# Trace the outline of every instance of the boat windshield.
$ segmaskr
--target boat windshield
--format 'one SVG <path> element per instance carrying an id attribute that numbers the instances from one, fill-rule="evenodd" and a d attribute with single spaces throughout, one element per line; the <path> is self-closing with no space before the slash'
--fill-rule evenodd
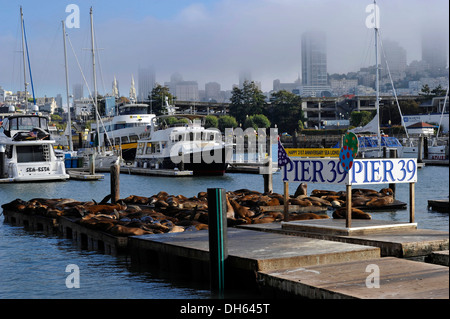
<path id="1" fill-rule="evenodd" d="M 14 117 L 9 119 L 9 130 L 13 130 L 28 131 L 32 130 L 34 128 L 40 128 L 46 130 L 48 129 L 48 121 L 46 118 L 37 116 L 23 116 L 19 117 Z"/>

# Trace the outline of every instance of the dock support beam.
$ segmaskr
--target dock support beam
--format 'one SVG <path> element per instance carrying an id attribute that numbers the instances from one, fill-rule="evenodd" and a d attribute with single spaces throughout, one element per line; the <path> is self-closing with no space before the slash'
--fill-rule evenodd
<path id="1" fill-rule="evenodd" d="M 225 264 L 228 257 L 227 236 L 227 220 L 226 213 L 227 209 L 225 188 L 209 188 L 207 191 L 208 196 L 209 238 L 210 273 L 210 283 L 212 296 L 215 298 L 223 299 L 225 290 Z"/>

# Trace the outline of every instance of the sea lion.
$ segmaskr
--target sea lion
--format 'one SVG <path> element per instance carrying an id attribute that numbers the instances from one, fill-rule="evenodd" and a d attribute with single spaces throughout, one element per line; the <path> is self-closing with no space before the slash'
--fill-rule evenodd
<path id="1" fill-rule="evenodd" d="M 366 203 L 366 206 L 371 207 L 382 207 L 393 203 L 394 202 L 394 198 L 391 196 L 385 196 L 383 197 L 376 197 L 372 199 Z"/>
<path id="2" fill-rule="evenodd" d="M 243 206 L 239 204 L 234 200 L 230 200 L 230 202 L 234 210 L 235 214 L 242 218 L 244 218 L 254 216 L 254 212 L 253 212 L 247 207 Z"/>
<path id="3" fill-rule="evenodd" d="M 353 208 L 351 209 L 352 213 L 352 219 L 371 219 L 371 215 L 360 210 L 356 208 Z M 332 215 L 334 219 L 345 219 L 346 217 L 346 207 L 344 207 L 334 211 Z"/>
<path id="4" fill-rule="evenodd" d="M 321 215 L 313 213 L 309 213 L 305 212 L 306 213 L 296 214 L 291 214 L 289 218 L 289 220 L 302 220 L 319 219 L 327 219 L 329 218 L 328 215 Z"/>
<path id="5" fill-rule="evenodd" d="M 307 184 L 303 183 L 299 183 L 301 184 L 297 187 L 295 194 L 294 192 L 294 197 L 296 197 L 300 195 L 307 195 Z"/>
<path id="6" fill-rule="evenodd" d="M 139 228 L 133 227 L 128 227 L 121 225 L 115 225 L 108 231 L 112 234 L 116 236 L 138 236 L 146 234 L 150 234 L 153 232 Z"/>
<path id="7" fill-rule="evenodd" d="M 312 206 L 313 205 L 312 202 L 306 199 L 301 200 L 301 199 L 294 198 L 290 198 L 289 201 L 290 204 L 293 205 L 298 205 L 304 207 Z"/>

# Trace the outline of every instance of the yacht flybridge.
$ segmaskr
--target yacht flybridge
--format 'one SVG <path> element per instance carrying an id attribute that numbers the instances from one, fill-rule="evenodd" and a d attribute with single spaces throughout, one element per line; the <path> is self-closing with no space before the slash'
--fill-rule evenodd
<path id="1" fill-rule="evenodd" d="M 33 114 L 13 114 L 3 120 L 0 130 L 0 181 L 5 182 L 49 181 L 56 180 L 65 180 L 70 177 L 66 173 L 63 160 L 57 159 L 53 146 L 56 142 L 51 139 L 48 127 L 48 118 L 44 116 Z"/>

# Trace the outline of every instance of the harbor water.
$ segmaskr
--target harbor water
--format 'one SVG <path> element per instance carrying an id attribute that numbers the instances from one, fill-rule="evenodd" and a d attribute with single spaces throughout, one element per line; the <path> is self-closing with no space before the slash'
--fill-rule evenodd
<path id="1" fill-rule="evenodd" d="M 32 298 L 47 299 L 77 299 L 81 298 L 92 299 L 128 298 L 133 299 L 187 299 L 191 298 L 200 299 L 210 298 L 210 293 L 207 286 L 189 281 L 189 278 L 180 277 L 174 278 L 159 271 L 139 270 L 132 264 L 128 256 L 112 256 L 92 251 L 82 250 L 73 245 L 71 240 L 36 232 L 27 231 L 22 228 L 3 223 L 4 217 L 0 215 L 0 299 L 28 299 Z M 121 174 L 120 179 L 120 194 L 122 199 L 130 195 L 150 196 L 161 191 L 176 195 L 192 196 L 209 188 L 222 188 L 233 191 L 244 188 L 263 192 L 263 176 L 254 174 L 229 174 L 219 177 L 155 177 Z M 82 201 L 96 200 L 100 201 L 110 192 L 110 183 L 109 174 L 105 173 L 105 179 L 98 181 L 70 181 L 47 183 L 22 183 L 0 184 L 0 205 L 18 198 L 25 200 L 36 198 L 71 198 Z M 415 187 L 416 219 L 419 228 L 449 231 L 449 214 L 429 211 L 426 204 L 429 199 L 446 199 L 449 195 L 449 167 L 427 166 L 418 171 L 418 181 Z M 408 209 L 393 211 L 371 212 L 373 219 L 377 219 L 408 222 L 409 218 Z M 80 288 L 68 288 L 65 283 L 70 272 L 66 272 L 66 267 L 73 264 L 79 266 Z M 396 184 L 396 199 L 409 203 L 409 184 Z M 315 184 L 308 184 L 308 194 L 315 189 L 345 191 L 345 186 Z M 273 184 L 274 192 L 283 193 L 283 185 L 280 171 L 274 175 Z M 381 184 L 364 187 L 378 190 L 388 186 Z M 289 186 L 290 194 L 294 193 L 298 185 L 291 182 Z"/>

